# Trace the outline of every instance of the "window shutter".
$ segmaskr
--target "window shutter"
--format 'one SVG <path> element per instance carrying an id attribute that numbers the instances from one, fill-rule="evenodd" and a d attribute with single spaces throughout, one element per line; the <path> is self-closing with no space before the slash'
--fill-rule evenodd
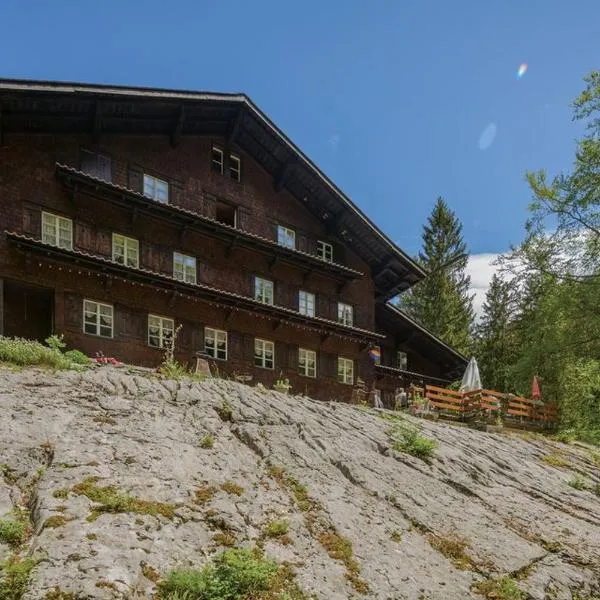
<path id="1" fill-rule="evenodd" d="M 190 328 L 192 328 L 191 343 L 191 349 L 193 353 L 200 352 L 204 352 L 204 341 L 205 325 L 202 323 L 190 323 Z"/>
<path id="2" fill-rule="evenodd" d="M 254 358 L 254 336 L 246 333 L 243 337 L 243 359 L 247 361 L 253 362 Z"/>
<path id="3" fill-rule="evenodd" d="M 303 252 L 308 252 L 309 250 L 308 242 L 307 237 L 303 234 L 299 234 L 296 236 L 297 248 L 297 249 Z"/>
<path id="4" fill-rule="evenodd" d="M 36 237 L 41 237 L 41 211 L 37 208 L 27 206 L 23 206 L 23 218 L 22 222 L 23 232 Z"/>
<path id="5" fill-rule="evenodd" d="M 112 257 L 112 233 L 104 231 L 100 231 L 96 233 L 96 246 L 95 250 L 100 254 Z"/>
<path id="6" fill-rule="evenodd" d="M 333 304 L 328 297 L 321 294 L 316 296 L 316 316 L 318 316 L 327 319 L 337 319 L 337 312 L 334 317 L 332 311 Z"/>
<path id="7" fill-rule="evenodd" d="M 128 173 L 128 188 L 134 191 L 138 192 L 143 193 L 143 173 L 141 169 L 137 167 L 130 167 Z"/>
<path id="8" fill-rule="evenodd" d="M 69 326 L 75 328 L 83 326 L 83 297 L 77 294 L 65 293 L 64 298 L 65 323 Z"/>
<path id="9" fill-rule="evenodd" d="M 228 356 L 233 359 L 243 359 L 243 344 L 244 340 L 242 334 L 236 331 L 229 331 L 228 334 Z"/>
<path id="10" fill-rule="evenodd" d="M 285 342 L 281 342 L 277 341 L 274 345 L 275 345 L 275 365 L 276 369 L 288 369 L 288 346 Z"/>
<path id="11" fill-rule="evenodd" d="M 290 344 L 287 348 L 287 353 L 288 359 L 287 364 L 289 369 L 296 370 L 298 369 L 298 355 L 299 347 L 298 345 Z"/>
<path id="12" fill-rule="evenodd" d="M 324 352 L 319 352 L 319 372 L 322 377 L 336 377 L 336 362 L 337 356 L 330 353 Z"/>
<path id="13" fill-rule="evenodd" d="M 98 156 L 98 177 L 103 180 L 108 182 L 112 182 L 111 158 L 108 156 L 102 154 Z"/>
<path id="14" fill-rule="evenodd" d="M 83 250 L 90 251 L 94 251 L 94 248 L 92 246 L 92 232 L 90 227 L 86 224 L 80 223 L 78 222 L 74 224 L 75 231 L 74 242 L 76 247 Z"/>

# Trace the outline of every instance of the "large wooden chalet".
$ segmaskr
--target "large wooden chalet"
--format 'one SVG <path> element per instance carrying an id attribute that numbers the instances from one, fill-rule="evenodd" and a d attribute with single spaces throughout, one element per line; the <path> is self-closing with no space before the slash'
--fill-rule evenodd
<path id="1" fill-rule="evenodd" d="M 381 232 L 319 168 L 243 94 L 223 94 L 0 79 L 0 334 L 44 340 L 52 332 L 64 334 L 66 343 L 93 356 L 98 352 L 135 364 L 157 366 L 163 358 L 164 348 L 178 326 L 177 359 L 190 363 L 198 353 L 209 356 L 213 369 L 271 386 L 278 379 L 288 378 L 294 391 L 325 399 L 349 400 L 357 383 L 391 403 L 396 389 L 420 382 L 440 383 L 457 377 L 467 360 L 387 302 L 426 276 L 424 271 Z"/>

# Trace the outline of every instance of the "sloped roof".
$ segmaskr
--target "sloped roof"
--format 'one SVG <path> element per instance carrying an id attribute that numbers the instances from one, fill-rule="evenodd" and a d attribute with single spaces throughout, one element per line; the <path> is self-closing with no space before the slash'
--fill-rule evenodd
<path id="1" fill-rule="evenodd" d="M 326 224 L 330 232 L 352 248 L 371 268 L 378 300 L 386 300 L 407 289 L 427 275 L 424 270 L 385 235 L 246 95 L 62 82 L 6 79 L 0 79 L 0 146 L 3 134 L 15 132 L 89 133 L 96 139 L 101 135 L 126 134 L 161 134 L 170 137 L 173 146 L 184 135 L 216 135 L 225 137 L 247 152 L 273 177 L 275 188 L 285 188 Z"/>

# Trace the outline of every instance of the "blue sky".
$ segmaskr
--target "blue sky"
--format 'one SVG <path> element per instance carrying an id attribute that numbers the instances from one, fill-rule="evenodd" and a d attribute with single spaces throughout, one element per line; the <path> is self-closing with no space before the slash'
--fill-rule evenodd
<path id="1" fill-rule="evenodd" d="M 578 127 L 572 123 L 569 103 L 582 88 L 582 77 L 598 64 L 600 5 L 596 0 L 579 0 L 576 10 L 563 0 L 483 2 L 475 0 L 340 1 L 262 1 L 194 2 L 190 0 L 120 2 L 0 0 L 1 76 L 246 92 L 384 231 L 410 254 L 418 252 L 422 226 L 437 196 L 442 195 L 462 220 L 469 249 L 475 254 L 502 252 L 520 239 L 530 195 L 522 177 L 527 169 L 547 168 L 551 173 L 570 167 Z M 480 148 L 481 134 L 492 123 L 497 133 L 485 151 Z M 515 74 L 523 61 L 530 67 L 521 80 Z"/>

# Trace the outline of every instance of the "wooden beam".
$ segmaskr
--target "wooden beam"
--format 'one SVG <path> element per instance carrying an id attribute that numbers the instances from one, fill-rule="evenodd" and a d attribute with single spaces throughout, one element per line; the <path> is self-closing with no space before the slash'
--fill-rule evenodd
<path id="1" fill-rule="evenodd" d="M 91 134 L 93 143 L 97 143 L 99 142 L 102 126 L 102 119 L 101 104 L 97 99 L 94 103 L 92 111 L 93 112 L 92 119 Z"/>
<path id="2" fill-rule="evenodd" d="M 297 165 L 296 159 L 291 158 L 286 162 L 284 163 L 275 177 L 274 182 L 274 187 L 277 192 L 281 190 L 295 169 Z"/>
<path id="3" fill-rule="evenodd" d="M 327 332 L 323 332 L 322 334 L 321 332 L 320 338 L 321 344 L 325 343 L 331 336 L 332 334 Z"/>
<path id="4" fill-rule="evenodd" d="M 170 142 L 172 147 L 176 147 L 180 140 L 185 120 L 185 106 L 182 104 L 180 107 L 177 119 L 175 122 L 171 136 Z"/>
<path id="5" fill-rule="evenodd" d="M 272 328 L 274 332 L 278 330 L 281 326 L 283 324 L 283 320 L 282 319 L 278 319 L 280 320 L 275 321 Z"/>
<path id="6" fill-rule="evenodd" d="M 391 268 L 391 266 L 393 262 L 393 260 L 388 260 L 388 261 L 379 266 L 377 269 L 372 272 L 372 278 L 375 279 L 384 272 Z"/>
<path id="7" fill-rule="evenodd" d="M 310 270 L 305 271 L 302 276 L 302 281 L 305 285 L 311 275 L 315 272 L 314 271 L 313 269 L 308 269 Z"/>
<path id="8" fill-rule="evenodd" d="M 244 114 L 243 115 L 244 110 L 243 107 L 240 107 L 234 120 L 230 124 L 229 129 L 226 140 L 226 145 L 228 146 L 234 142 L 239 132 L 242 122 Z"/>
<path id="9" fill-rule="evenodd" d="M 269 270 L 272 271 L 279 262 L 280 256 L 279 258 L 279 254 L 275 254 L 271 260 L 269 264 Z"/>

